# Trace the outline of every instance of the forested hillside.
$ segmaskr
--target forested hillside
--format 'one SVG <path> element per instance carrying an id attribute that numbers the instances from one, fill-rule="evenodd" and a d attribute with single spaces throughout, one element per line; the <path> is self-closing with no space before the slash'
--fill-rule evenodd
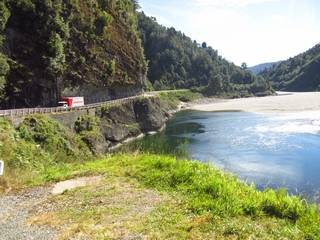
<path id="1" fill-rule="evenodd" d="M 146 58 L 149 64 L 148 78 L 155 90 L 165 89 L 194 88 L 198 88 L 209 95 L 228 93 L 233 93 L 240 96 L 246 96 L 252 94 L 263 94 L 271 92 L 270 85 L 261 77 L 257 77 L 250 72 L 231 63 L 219 56 L 217 51 L 212 48 L 205 43 L 199 44 L 173 28 L 167 28 L 158 24 L 155 18 L 149 17 L 142 12 L 138 15 L 139 22 L 138 26 L 141 36 Z"/>
<path id="2" fill-rule="evenodd" d="M 141 90 L 146 72 L 146 66 L 137 29 L 136 2 L 128 0 L 0 0 L 0 7 L 0 93 L 1 108 L 10 107 L 27 107 L 43 105 L 55 105 L 62 94 L 81 94 L 87 97 L 94 96 L 106 96 L 115 97 L 137 92 Z"/>
<path id="3" fill-rule="evenodd" d="M 295 91 L 313 91 L 320 90 L 320 44 L 319 44 L 309 50 L 290 59 L 286 61 L 281 62 L 280 64 L 262 72 L 261 75 L 266 79 L 272 82 L 273 87 L 278 90 Z"/>
<path id="4" fill-rule="evenodd" d="M 139 20 L 137 16 L 138 1 L 131 0 L 1 0 L 0 8 L 0 108 L 12 108 L 56 105 L 60 97 L 64 95 L 83 95 L 87 101 L 90 97 L 97 98 L 114 98 L 137 94 L 142 90 L 143 83 L 149 83 L 149 88 L 160 89 L 195 88 L 209 95 L 229 93 L 238 96 L 247 96 L 253 94 L 270 94 L 270 85 L 261 77 L 256 77 L 245 69 L 238 67 L 222 58 L 216 51 L 204 43 L 200 45 L 181 33 L 172 28 L 168 29 L 160 25 L 153 19 L 139 12 Z M 147 67 L 145 55 L 149 63 L 148 77 L 150 81 L 146 81 Z M 143 42 L 144 52 L 141 43 L 141 37 Z"/>

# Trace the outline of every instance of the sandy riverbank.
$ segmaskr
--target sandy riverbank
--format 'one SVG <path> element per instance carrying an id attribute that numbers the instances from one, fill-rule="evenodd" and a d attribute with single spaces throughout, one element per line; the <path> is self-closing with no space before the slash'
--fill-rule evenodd
<path id="1" fill-rule="evenodd" d="M 258 97 L 236 99 L 224 100 L 218 100 L 220 101 L 213 100 L 206 103 L 197 103 L 189 105 L 189 109 L 193 110 L 206 111 L 235 111 L 258 112 L 285 112 L 308 111 L 315 111 L 320 110 L 320 92 L 296 93 L 280 93 L 276 96 Z"/>

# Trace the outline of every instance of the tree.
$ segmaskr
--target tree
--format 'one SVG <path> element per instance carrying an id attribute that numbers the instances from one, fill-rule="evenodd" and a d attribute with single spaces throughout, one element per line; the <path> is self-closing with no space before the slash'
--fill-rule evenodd
<path id="1" fill-rule="evenodd" d="M 241 65 L 241 67 L 243 70 L 247 70 L 247 68 L 248 68 L 246 63 L 244 61 Z"/>
<path id="2" fill-rule="evenodd" d="M 141 9 L 141 7 L 138 0 L 132 0 L 133 5 L 135 10 L 137 10 Z"/>
<path id="3" fill-rule="evenodd" d="M 206 89 L 207 94 L 209 95 L 213 95 L 221 93 L 223 89 L 223 77 L 219 74 L 218 74 L 214 76 L 214 77 L 209 80 L 208 85 Z"/>
<path id="4" fill-rule="evenodd" d="M 207 43 L 205 42 L 202 43 L 202 48 L 206 49 L 207 47 Z"/>
<path id="5" fill-rule="evenodd" d="M 10 67 L 4 55 L 0 53 L 0 98 L 4 97 L 3 96 L 4 90 L 6 83 L 6 77 L 10 70 Z"/>
<path id="6" fill-rule="evenodd" d="M 7 21 L 10 15 L 10 12 L 6 5 L 4 1 L 1 1 L 0 4 L 0 32 L 4 31 Z"/>
<path id="7" fill-rule="evenodd" d="M 64 51 L 64 46 L 65 44 L 59 34 L 55 33 L 53 33 L 50 38 L 49 43 L 48 41 L 49 53 L 50 54 L 48 59 L 49 61 L 47 69 L 49 74 L 52 78 L 54 80 L 54 84 L 55 88 L 53 89 L 55 93 L 56 99 L 57 101 L 60 97 L 60 89 L 61 77 L 65 69 L 66 57 Z"/>

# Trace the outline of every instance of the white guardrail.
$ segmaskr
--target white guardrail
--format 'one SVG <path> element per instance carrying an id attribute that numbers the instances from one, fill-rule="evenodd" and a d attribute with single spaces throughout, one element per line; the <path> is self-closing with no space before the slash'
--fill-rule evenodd
<path id="1" fill-rule="evenodd" d="M 2 160 L 0 160 L 0 175 L 1 177 L 4 173 L 4 161 Z"/>
<path id="2" fill-rule="evenodd" d="M 106 106 L 104 105 L 110 106 L 122 103 L 124 103 L 132 101 L 138 98 L 145 97 L 152 97 L 149 95 L 142 94 L 142 95 L 124 98 L 102 102 L 84 105 L 84 106 L 69 108 L 60 107 L 40 108 L 30 108 L 16 109 L 0 110 L 0 117 L 5 117 L 24 116 L 32 114 L 41 114 L 56 113 L 69 112 L 83 110 L 95 108 L 101 106 Z"/>

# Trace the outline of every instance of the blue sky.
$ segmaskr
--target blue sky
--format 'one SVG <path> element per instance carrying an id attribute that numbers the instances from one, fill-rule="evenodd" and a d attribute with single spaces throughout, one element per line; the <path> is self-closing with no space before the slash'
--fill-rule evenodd
<path id="1" fill-rule="evenodd" d="M 168 27 L 172 26 L 201 43 L 205 41 L 209 45 L 218 50 L 220 54 L 227 59 L 239 65 L 244 61 L 250 66 L 261 63 L 273 61 L 284 60 L 305 51 L 320 42 L 320 0 L 141 0 L 139 1 L 143 11 L 148 15 L 156 17 L 159 23 Z"/>

